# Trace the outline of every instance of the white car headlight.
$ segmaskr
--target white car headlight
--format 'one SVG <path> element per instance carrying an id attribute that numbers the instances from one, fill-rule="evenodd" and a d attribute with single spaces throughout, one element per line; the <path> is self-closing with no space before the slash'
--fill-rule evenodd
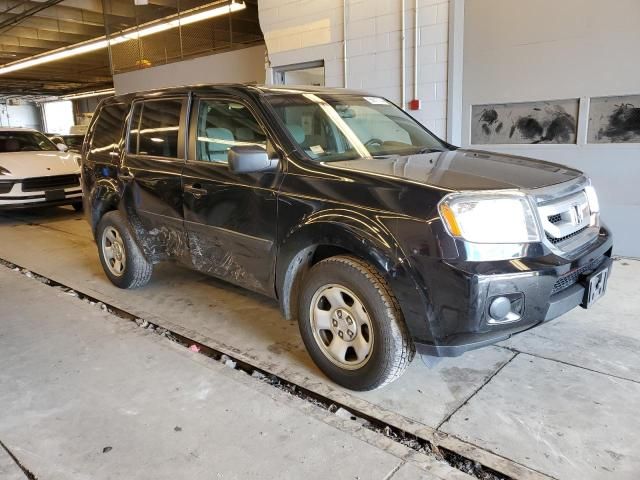
<path id="1" fill-rule="evenodd" d="M 462 238 L 468 242 L 497 244 L 512 243 L 527 243 L 540 241 L 540 235 L 535 215 L 529 202 L 525 195 L 512 192 L 492 192 L 488 193 L 478 192 L 471 193 L 449 194 L 438 205 L 440 215 L 451 235 Z"/>
<path id="2" fill-rule="evenodd" d="M 600 212 L 600 208 L 598 199 L 595 188 L 589 183 L 585 188 L 585 192 L 590 210 L 592 214 L 598 213 Z"/>

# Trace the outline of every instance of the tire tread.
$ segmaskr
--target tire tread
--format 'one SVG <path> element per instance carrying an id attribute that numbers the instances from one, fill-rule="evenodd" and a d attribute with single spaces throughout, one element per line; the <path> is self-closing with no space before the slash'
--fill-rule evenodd
<path id="1" fill-rule="evenodd" d="M 138 288 L 144 286 L 150 281 L 153 271 L 153 264 L 147 260 L 134 238 L 130 230 L 128 223 L 123 215 L 119 211 L 115 210 L 106 213 L 101 219 L 97 228 L 98 233 L 97 238 L 99 254 L 102 262 L 102 257 L 100 241 L 102 231 L 107 224 L 111 224 L 118 229 L 126 244 L 127 265 L 125 274 L 121 277 L 113 278 L 106 268 L 104 268 L 106 274 L 115 285 L 121 288 L 128 289 Z"/>
<path id="2" fill-rule="evenodd" d="M 314 267 L 321 264 L 340 264 L 354 270 L 367 279 L 378 292 L 383 303 L 386 315 L 393 338 L 392 342 L 382 342 L 387 352 L 386 358 L 391 358 L 391 362 L 387 362 L 384 369 L 368 389 L 380 388 L 394 381 L 402 375 L 415 355 L 415 348 L 407 329 L 399 303 L 383 276 L 372 266 L 366 262 L 354 256 L 341 255 L 327 258 L 317 263 Z M 394 352 L 390 352 L 389 349 L 393 345 L 400 347 Z"/>

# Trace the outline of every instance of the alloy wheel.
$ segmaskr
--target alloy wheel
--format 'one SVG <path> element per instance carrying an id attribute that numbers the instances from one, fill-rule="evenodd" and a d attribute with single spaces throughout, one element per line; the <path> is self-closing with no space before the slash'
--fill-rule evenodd
<path id="1" fill-rule="evenodd" d="M 341 368 L 351 370 L 358 369 L 365 365 L 370 358 L 373 349 L 374 335 L 371 319 L 362 302 L 350 289 L 338 284 L 328 284 L 319 288 L 313 296 L 310 308 L 310 322 L 314 338 L 318 346 L 327 359 Z"/>
<path id="2" fill-rule="evenodd" d="M 101 243 L 102 252 L 109 271 L 114 275 L 119 277 L 123 275 L 126 267 L 126 261 L 125 246 L 122 237 L 116 228 L 109 226 L 104 229 L 102 236 Z"/>

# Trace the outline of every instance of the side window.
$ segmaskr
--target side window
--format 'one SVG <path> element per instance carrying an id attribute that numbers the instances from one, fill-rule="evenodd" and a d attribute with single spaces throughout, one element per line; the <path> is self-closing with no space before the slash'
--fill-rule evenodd
<path id="1" fill-rule="evenodd" d="M 129 137 L 129 152 L 134 154 L 172 158 L 179 158 L 178 151 L 178 139 L 181 111 L 183 104 L 183 100 L 177 99 L 169 100 L 149 100 L 136 105 L 136 110 L 133 117 Z"/>
<path id="2" fill-rule="evenodd" d="M 103 107 L 100 111 L 96 123 L 93 128 L 90 150 L 92 154 L 103 152 L 111 151 L 119 144 L 124 121 L 128 108 L 128 104 L 114 104 Z"/>
<path id="3" fill-rule="evenodd" d="M 227 163 L 228 149 L 234 146 L 258 146 L 266 149 L 266 135 L 253 115 L 244 105 L 228 100 L 200 100 L 199 107 L 197 125 L 196 152 L 196 160 L 219 163 Z"/>

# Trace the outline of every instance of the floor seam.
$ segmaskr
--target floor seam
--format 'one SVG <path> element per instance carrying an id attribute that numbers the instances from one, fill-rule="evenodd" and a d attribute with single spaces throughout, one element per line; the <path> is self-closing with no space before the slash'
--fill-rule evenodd
<path id="1" fill-rule="evenodd" d="M 497 375 L 509 364 L 517 357 L 520 352 L 511 352 L 515 354 L 503 364 L 492 374 L 461 404 L 456 408 L 441 421 L 435 428 L 435 430 L 440 430 L 441 427 L 450 420 L 452 416 L 460 410 L 479 392 Z"/>
<path id="2" fill-rule="evenodd" d="M 562 360 L 537 354 L 519 350 L 515 348 L 498 345 L 496 347 L 510 351 L 514 353 L 522 354 L 554 362 L 584 370 L 609 377 L 638 384 L 640 384 L 640 381 L 624 377 L 583 366 Z"/>
<path id="3" fill-rule="evenodd" d="M 38 478 L 36 475 L 24 466 L 7 446 L 0 440 L 0 447 L 5 450 L 6 453 L 23 473 L 28 480 L 37 480 Z"/>
<path id="4" fill-rule="evenodd" d="M 388 480 L 392 479 L 395 475 L 406 463 L 405 461 L 402 461 L 392 469 L 383 479 L 384 480 Z"/>
<path id="5" fill-rule="evenodd" d="M 91 240 L 86 237 L 82 235 L 57 228 L 49 225 L 32 222 L 28 222 L 23 224 L 23 225 L 28 226 L 38 227 L 46 229 L 60 233 L 62 233 L 76 237 L 82 238 L 87 240 Z"/>

